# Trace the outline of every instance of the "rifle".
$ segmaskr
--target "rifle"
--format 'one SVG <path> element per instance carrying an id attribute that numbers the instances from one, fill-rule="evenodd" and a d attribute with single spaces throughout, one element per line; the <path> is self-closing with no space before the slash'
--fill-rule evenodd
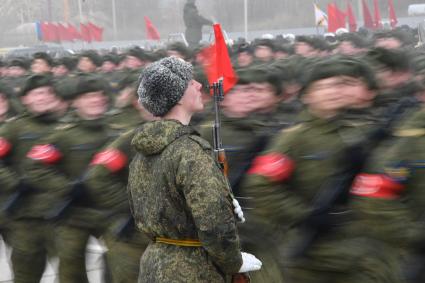
<path id="1" fill-rule="evenodd" d="M 213 149 L 215 157 L 227 181 L 228 171 L 228 165 L 226 157 L 225 150 L 222 145 L 222 142 L 220 132 L 221 127 L 220 114 L 220 103 L 224 97 L 223 80 L 219 80 L 218 82 L 214 83 L 210 87 L 213 91 L 215 118 L 213 128 Z M 248 273 L 240 273 L 232 275 L 232 283 L 250 283 L 250 278 Z M 232 199 L 234 197 L 232 191 L 231 192 Z M 229 183 L 229 187 L 231 191 L 231 188 Z"/>

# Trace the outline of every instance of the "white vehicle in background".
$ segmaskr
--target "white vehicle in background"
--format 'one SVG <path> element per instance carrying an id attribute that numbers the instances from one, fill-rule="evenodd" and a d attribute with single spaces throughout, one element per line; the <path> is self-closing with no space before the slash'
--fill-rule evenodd
<path id="1" fill-rule="evenodd" d="M 425 15 L 425 4 L 413 4 L 408 6 L 408 16 L 421 16 Z"/>

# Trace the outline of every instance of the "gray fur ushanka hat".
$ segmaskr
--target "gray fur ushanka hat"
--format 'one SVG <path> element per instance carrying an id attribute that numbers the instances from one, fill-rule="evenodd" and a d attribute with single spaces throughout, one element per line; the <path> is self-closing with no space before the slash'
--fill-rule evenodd
<path id="1" fill-rule="evenodd" d="M 139 80 L 140 84 L 138 89 L 139 103 L 155 116 L 163 116 L 171 110 L 180 100 L 183 96 L 189 82 L 193 77 L 193 68 L 191 64 L 174 57 L 167 57 L 151 64 L 143 70 Z"/>

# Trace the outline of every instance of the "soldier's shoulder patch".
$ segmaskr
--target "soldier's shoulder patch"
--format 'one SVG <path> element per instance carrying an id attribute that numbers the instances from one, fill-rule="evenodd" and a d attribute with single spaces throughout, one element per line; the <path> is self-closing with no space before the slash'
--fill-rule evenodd
<path id="1" fill-rule="evenodd" d="M 281 133 L 285 133 L 294 132 L 302 129 L 305 128 L 305 124 L 298 124 L 293 126 L 292 126 L 288 128 L 286 128 L 281 130 Z"/>
<path id="2" fill-rule="evenodd" d="M 199 125 L 199 128 L 212 128 L 213 124 L 213 122 L 211 121 L 207 121 L 202 123 Z"/>
<path id="3" fill-rule="evenodd" d="M 397 137 L 417 137 L 424 136 L 425 134 L 425 129 L 423 128 L 418 128 L 414 129 L 401 129 L 395 132 L 393 135 Z"/>
<path id="4" fill-rule="evenodd" d="M 385 167 L 384 170 L 386 174 L 387 175 L 393 179 L 394 179 L 401 182 L 406 180 L 409 177 L 410 173 L 410 169 L 407 167 L 402 166 L 400 167 Z"/>
<path id="5" fill-rule="evenodd" d="M 62 123 L 64 124 L 60 124 L 55 127 L 55 130 L 67 130 L 72 128 L 76 126 L 78 124 L 72 123 Z"/>
<path id="6" fill-rule="evenodd" d="M 8 123 L 18 120 L 19 117 L 15 116 L 13 117 L 11 117 L 5 120 L 6 123 Z"/>
<path id="7" fill-rule="evenodd" d="M 202 137 L 195 135 L 189 135 L 189 138 L 196 142 L 197 143 L 204 149 L 210 149 L 212 148 L 209 142 L 202 138 Z"/>
<path id="8" fill-rule="evenodd" d="M 115 123 L 114 123 L 107 124 L 110 126 L 108 127 L 114 130 L 120 130 L 128 128 L 128 125 Z"/>
<path id="9" fill-rule="evenodd" d="M 122 110 L 114 108 L 110 110 L 105 114 L 108 116 L 112 116 L 122 113 Z"/>

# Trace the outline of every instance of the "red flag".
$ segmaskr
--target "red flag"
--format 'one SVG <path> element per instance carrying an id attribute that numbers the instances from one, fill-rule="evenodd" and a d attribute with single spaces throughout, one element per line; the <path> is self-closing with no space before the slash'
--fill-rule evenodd
<path id="1" fill-rule="evenodd" d="M 362 0 L 362 4 L 364 20 L 364 27 L 368 28 L 369 29 L 374 29 L 374 22 L 373 22 L 371 14 L 368 6 L 365 0 Z"/>
<path id="2" fill-rule="evenodd" d="M 74 25 L 70 24 L 68 24 L 68 28 L 67 26 L 69 36 L 71 41 L 76 40 L 77 40 L 81 39 L 81 35 L 80 33 Z"/>
<path id="3" fill-rule="evenodd" d="M 96 25 L 90 22 L 88 22 L 87 25 L 88 28 L 90 33 L 91 39 L 94 41 L 102 41 L 103 39 L 103 28 Z"/>
<path id="4" fill-rule="evenodd" d="M 336 13 L 336 16 L 338 24 L 338 28 L 345 28 L 346 26 L 345 22 L 346 14 L 336 5 L 338 4 L 334 4 Z"/>
<path id="5" fill-rule="evenodd" d="M 343 12 L 333 3 L 334 4 L 328 4 L 328 32 L 335 32 L 340 28 L 345 28 L 345 13 Z"/>
<path id="6" fill-rule="evenodd" d="M 81 23 L 80 22 L 81 38 L 82 40 L 90 43 L 92 40 L 90 30 L 85 24 Z"/>
<path id="7" fill-rule="evenodd" d="M 374 0 L 374 25 L 375 29 L 380 29 L 384 26 L 382 26 L 382 21 L 380 13 L 378 1 L 376 0 Z"/>
<path id="8" fill-rule="evenodd" d="M 153 24 L 150 19 L 146 16 L 144 18 L 145 22 L 146 34 L 147 39 L 152 40 L 160 40 L 160 35 L 157 29 Z"/>
<path id="9" fill-rule="evenodd" d="M 56 26 L 58 26 L 58 30 L 59 40 L 62 41 L 71 41 L 72 39 L 70 34 L 69 33 L 68 28 L 63 25 L 63 24 L 60 23 Z"/>
<path id="10" fill-rule="evenodd" d="M 49 27 L 50 41 L 59 42 L 60 40 L 59 31 L 59 26 L 53 23 L 48 23 Z"/>
<path id="11" fill-rule="evenodd" d="M 347 2 L 347 11 L 348 19 L 349 31 L 351 32 L 355 32 L 357 29 L 357 22 L 355 16 L 353 12 L 352 7 L 350 2 Z"/>
<path id="12" fill-rule="evenodd" d="M 42 40 L 46 42 L 52 41 L 51 40 L 50 32 L 49 28 L 49 24 L 45 22 L 42 22 L 41 24 Z"/>
<path id="13" fill-rule="evenodd" d="M 235 85 L 237 81 L 237 77 L 233 69 L 228 52 L 228 51 L 222 32 L 220 24 L 214 24 L 215 43 L 208 47 L 203 49 L 201 54 L 205 60 L 203 60 L 203 66 L 207 75 L 210 84 L 217 82 L 222 78 L 223 80 L 223 85 L 224 93 L 226 93 Z"/>
<path id="14" fill-rule="evenodd" d="M 393 0 L 388 0 L 389 6 L 389 12 L 390 24 L 393 29 L 397 26 L 398 21 L 396 15 L 394 7 Z"/>

